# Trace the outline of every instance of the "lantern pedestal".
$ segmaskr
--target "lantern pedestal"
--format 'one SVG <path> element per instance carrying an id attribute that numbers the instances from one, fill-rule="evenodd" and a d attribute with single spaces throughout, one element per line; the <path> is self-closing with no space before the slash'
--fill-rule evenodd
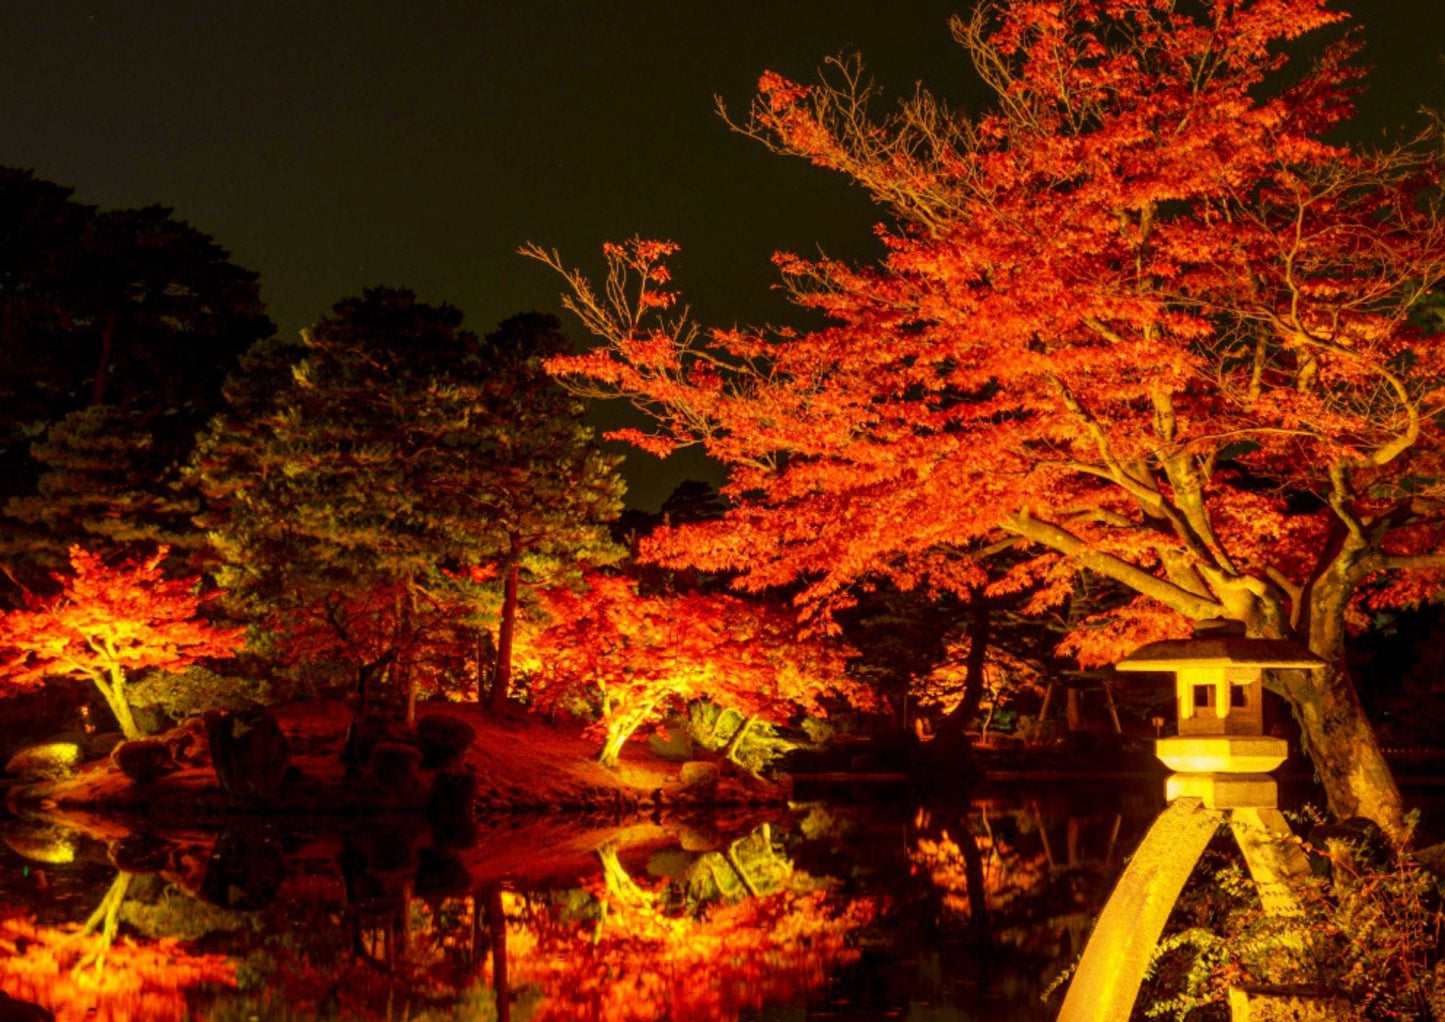
<path id="1" fill-rule="evenodd" d="M 1286 761 L 1287 742 L 1263 733 L 1263 672 L 1270 669 L 1314 669 L 1324 663 L 1302 648 L 1284 641 L 1252 639 L 1215 628 L 1196 639 L 1148 644 L 1117 665 L 1117 669 L 1174 673 L 1179 734 L 1156 741 L 1156 756 L 1175 771 L 1166 781 L 1167 808 L 1154 823 L 1120 878 L 1087 943 L 1061 1009 L 1059 1022 L 1126 1022 L 1169 915 L 1189 875 L 1221 824 L 1228 822 L 1268 914 L 1300 915 L 1295 885 L 1310 874 L 1309 862 L 1277 807 L 1277 784 L 1268 773 Z"/>
<path id="2" fill-rule="evenodd" d="M 1175 773 L 1166 780 L 1166 798 L 1170 803 L 1181 797 L 1199 798 L 1206 808 L 1223 810 L 1277 808 L 1277 785 L 1269 775 L 1256 773 Z"/>

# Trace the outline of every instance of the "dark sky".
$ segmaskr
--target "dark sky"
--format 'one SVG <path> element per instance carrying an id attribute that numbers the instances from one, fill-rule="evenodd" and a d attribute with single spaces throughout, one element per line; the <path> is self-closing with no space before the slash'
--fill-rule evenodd
<path id="1" fill-rule="evenodd" d="M 970 0 L 746 0 L 734 3 L 441 0 L 0 0 L 0 160 L 77 189 L 77 199 L 107 208 L 161 202 L 229 249 L 238 263 L 259 272 L 271 316 L 288 333 L 308 324 L 337 300 L 375 283 L 412 286 L 425 300 L 458 304 L 478 332 L 525 308 L 560 313 L 557 281 L 513 252 L 527 239 L 558 248 L 573 262 L 594 267 L 600 242 L 638 233 L 682 242 L 677 281 L 703 319 L 713 323 L 776 321 L 788 313 L 774 294 L 768 255 L 778 247 L 866 257 L 873 213 L 861 195 L 821 171 L 773 156 L 729 130 L 712 112 L 714 93 L 741 109 L 764 68 L 805 79 L 827 55 L 856 48 L 891 93 L 907 91 L 917 79 L 972 110 L 978 97 L 945 22 Z M 1370 132 L 1411 122 L 1420 105 L 1445 106 L 1445 0 L 1345 0 L 1366 29 L 1375 84 L 1360 117 Z M 654 507 L 679 477 L 697 471 L 687 461 L 659 475 L 639 455 L 632 467 L 633 503 Z"/>

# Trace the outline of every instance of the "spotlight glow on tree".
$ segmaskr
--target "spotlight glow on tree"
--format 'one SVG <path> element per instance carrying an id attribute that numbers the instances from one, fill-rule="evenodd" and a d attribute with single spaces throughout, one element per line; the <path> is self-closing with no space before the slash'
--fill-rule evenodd
<path id="1" fill-rule="evenodd" d="M 108 703 L 128 741 L 142 737 L 127 700 L 126 683 L 132 673 L 151 668 L 178 672 L 203 659 L 232 656 L 243 644 L 244 628 L 220 628 L 199 616 L 202 605 L 216 594 L 200 595 L 198 577 L 167 579 L 160 567 L 169 550 L 163 546 L 143 561 L 126 561 L 116 568 L 106 564 L 100 555 L 73 546 L 70 551 L 71 574 L 54 576 L 63 587 L 57 595 L 0 617 L 0 679 L 18 687 L 35 686 L 56 675 L 90 679 Z"/>
<path id="2" fill-rule="evenodd" d="M 599 762 L 613 766 L 622 747 L 639 726 L 693 700 L 705 698 L 753 717 L 784 721 L 800 711 L 824 716 L 824 695 L 845 696 L 855 708 L 865 709 L 872 705 L 872 692 L 845 674 L 846 649 L 821 640 L 799 638 L 793 615 L 743 598 L 696 593 L 654 596 L 639 594 L 635 580 L 592 573 L 585 578 L 586 592 L 560 588 L 543 593 L 543 603 L 553 622 L 535 639 L 541 664 L 532 682 L 539 706 L 562 707 L 588 701 L 600 703 L 600 719 L 593 727 L 605 737 Z"/>

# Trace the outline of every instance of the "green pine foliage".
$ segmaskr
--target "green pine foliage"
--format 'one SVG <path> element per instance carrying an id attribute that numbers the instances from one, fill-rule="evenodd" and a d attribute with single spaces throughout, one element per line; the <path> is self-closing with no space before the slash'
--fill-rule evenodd
<path id="1" fill-rule="evenodd" d="M 199 507 L 195 496 L 179 487 L 179 463 L 156 439 L 141 413 L 114 405 L 95 405 L 66 414 L 30 450 L 42 471 L 34 494 L 13 497 L 3 505 L 4 514 L 17 523 L 6 539 L 7 552 L 40 570 L 61 571 L 67 564 L 66 552 L 70 544 L 115 551 L 141 551 L 164 545 L 178 552 L 194 548 L 201 539 L 190 521 Z"/>
<path id="2" fill-rule="evenodd" d="M 548 585 L 583 563 L 614 557 L 604 526 L 620 506 L 621 482 L 580 421 L 580 407 L 537 387 L 541 354 L 526 354 L 522 338 L 507 348 L 464 331 L 458 309 L 421 303 L 409 290 L 373 289 L 344 302 L 298 341 L 267 340 L 252 350 L 227 388 L 229 408 L 202 437 L 190 471 L 207 502 L 202 518 L 220 559 L 216 579 L 232 594 L 235 611 L 259 627 L 263 650 L 310 673 L 340 670 L 365 695 L 377 687 L 410 705 L 418 688 L 440 688 L 480 659 L 481 633 L 498 619 L 507 564 Z"/>

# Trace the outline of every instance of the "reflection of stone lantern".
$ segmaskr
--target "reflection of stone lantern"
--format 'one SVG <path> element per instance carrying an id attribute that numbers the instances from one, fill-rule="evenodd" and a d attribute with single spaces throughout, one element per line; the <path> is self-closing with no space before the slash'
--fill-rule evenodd
<path id="1" fill-rule="evenodd" d="M 1126 1022 L 1156 945 L 1186 880 L 1221 823 L 1228 820 L 1268 914 L 1294 914 L 1300 912 L 1291 884 L 1309 872 L 1309 865 L 1277 807 L 1277 785 L 1269 773 L 1287 757 L 1287 742 L 1263 734 L 1262 681 L 1266 669 L 1315 669 L 1324 665 L 1319 658 L 1291 642 L 1247 638 L 1204 626 L 1196 638 L 1147 644 L 1116 665 L 1120 671 L 1173 672 L 1178 706 L 1178 735 L 1156 739 L 1156 755 L 1175 771 L 1166 782 L 1167 809 L 1157 819 L 1129 863 L 1098 920 L 1075 973 L 1059 1017 L 1061 1022 Z"/>

